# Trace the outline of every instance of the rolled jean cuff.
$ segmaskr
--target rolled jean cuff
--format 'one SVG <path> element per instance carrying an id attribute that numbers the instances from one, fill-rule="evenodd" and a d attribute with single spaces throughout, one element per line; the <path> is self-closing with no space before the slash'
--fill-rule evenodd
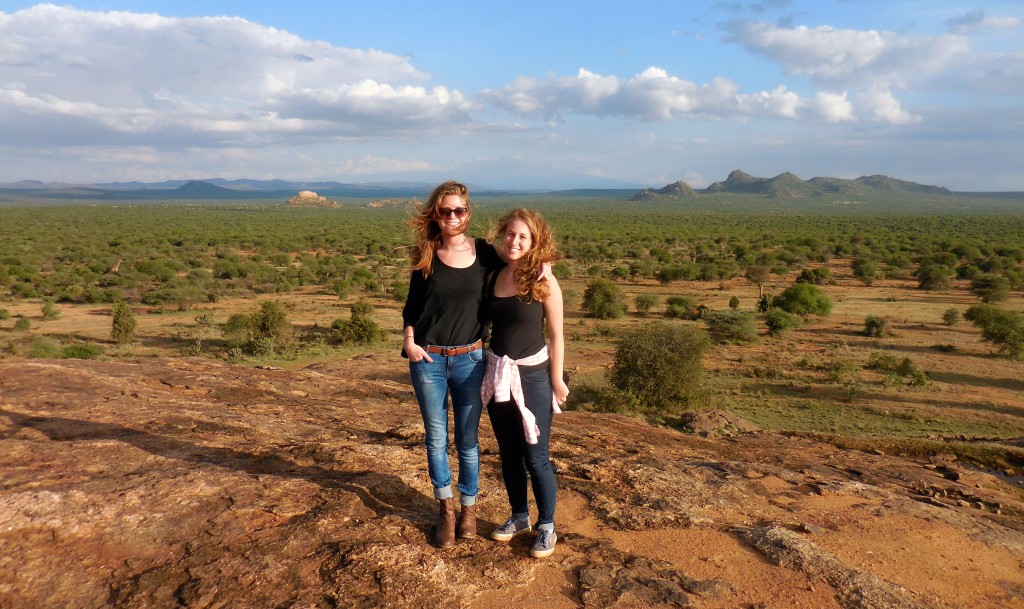
<path id="1" fill-rule="evenodd" d="M 434 487 L 434 498 L 438 500 L 449 499 L 453 499 L 453 493 L 451 485 L 443 487 Z"/>
<path id="2" fill-rule="evenodd" d="M 460 501 L 461 505 L 466 506 L 471 506 L 475 505 L 477 501 L 477 495 L 469 496 L 460 494 Z"/>
<path id="3" fill-rule="evenodd" d="M 554 523 L 552 522 L 550 523 L 538 523 L 535 528 L 539 531 L 554 531 Z"/>

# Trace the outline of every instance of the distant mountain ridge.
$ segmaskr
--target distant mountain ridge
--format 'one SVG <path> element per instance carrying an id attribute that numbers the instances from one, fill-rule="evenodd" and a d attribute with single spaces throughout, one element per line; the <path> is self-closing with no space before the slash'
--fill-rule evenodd
<path id="1" fill-rule="evenodd" d="M 952 195 L 951 191 L 944 187 L 923 185 L 882 175 L 863 176 L 852 180 L 839 178 L 819 177 L 804 181 L 789 171 L 772 178 L 760 178 L 752 176 L 740 170 L 733 170 L 725 181 L 715 182 L 703 190 L 707 193 L 733 193 L 758 194 L 781 198 L 795 198 L 828 195 L 853 195 L 862 194 L 866 191 L 884 191 L 942 195 Z"/>

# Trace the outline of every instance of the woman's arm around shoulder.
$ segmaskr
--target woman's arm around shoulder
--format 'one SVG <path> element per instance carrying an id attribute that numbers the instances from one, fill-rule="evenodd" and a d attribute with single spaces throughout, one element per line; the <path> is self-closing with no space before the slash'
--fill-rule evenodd
<path id="1" fill-rule="evenodd" d="M 563 296 L 557 280 L 554 276 L 550 276 L 545 279 L 548 286 L 548 294 L 543 302 L 549 338 L 549 355 L 552 389 L 558 404 L 564 403 L 567 398 L 569 391 L 563 377 L 564 365 L 564 313 Z"/>

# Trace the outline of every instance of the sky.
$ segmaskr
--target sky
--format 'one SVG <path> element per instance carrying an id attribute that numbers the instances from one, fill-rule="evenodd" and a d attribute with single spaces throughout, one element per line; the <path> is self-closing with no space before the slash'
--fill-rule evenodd
<path id="1" fill-rule="evenodd" d="M 447 2 L 389 1 L 83 1 L 63 5 L 0 1 L 0 184 L 21 181 L 92 183 L 217 178 L 367 183 L 460 181 L 489 188 L 659 187 L 680 180 L 700 189 L 738 169 L 762 178 L 791 171 L 801 178 L 884 175 L 959 191 L 1024 191 L 1024 1 L 1007 0 L 967 3 L 944 0 L 581 1 Z"/>

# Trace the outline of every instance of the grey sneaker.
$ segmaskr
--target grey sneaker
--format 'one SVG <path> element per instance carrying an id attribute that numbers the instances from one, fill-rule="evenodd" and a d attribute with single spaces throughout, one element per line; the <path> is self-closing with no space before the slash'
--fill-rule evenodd
<path id="1" fill-rule="evenodd" d="M 522 533 L 530 532 L 532 529 L 528 519 L 524 520 L 517 520 L 511 517 L 503 524 L 491 532 L 491 539 L 498 541 L 509 541 L 514 537 Z"/>
<path id="2" fill-rule="evenodd" d="M 531 556 L 535 558 L 543 558 L 551 555 L 554 551 L 557 540 L 557 536 L 554 530 L 539 530 L 530 552 Z"/>

